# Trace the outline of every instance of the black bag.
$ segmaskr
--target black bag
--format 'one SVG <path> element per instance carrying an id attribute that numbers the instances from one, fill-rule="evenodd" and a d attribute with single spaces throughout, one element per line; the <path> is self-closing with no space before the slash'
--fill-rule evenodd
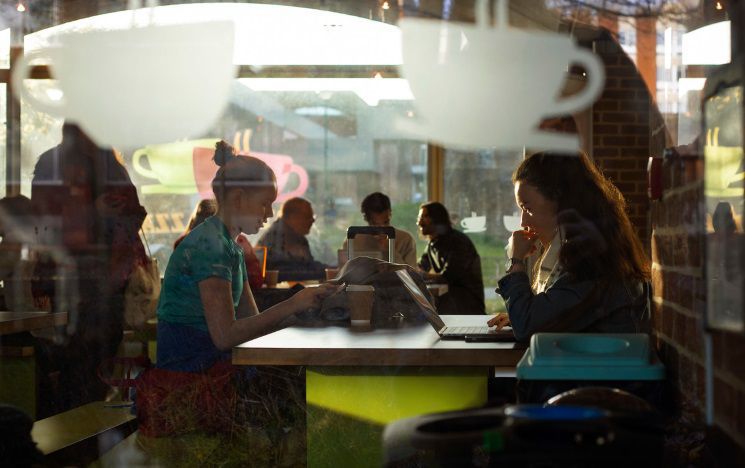
<path id="1" fill-rule="evenodd" d="M 345 264 L 336 277 L 329 282 L 337 284 L 358 285 L 372 285 L 375 289 L 374 301 L 372 317 L 372 325 L 376 327 L 397 326 L 402 322 L 423 322 L 425 318 L 396 273 L 399 270 L 407 270 L 414 281 L 430 303 L 434 305 L 434 301 L 420 273 L 409 265 L 392 263 L 369 257 L 356 257 Z M 342 290 L 325 299 L 320 310 L 320 317 L 323 321 L 349 323 L 350 318 L 348 297 L 346 291 Z"/>

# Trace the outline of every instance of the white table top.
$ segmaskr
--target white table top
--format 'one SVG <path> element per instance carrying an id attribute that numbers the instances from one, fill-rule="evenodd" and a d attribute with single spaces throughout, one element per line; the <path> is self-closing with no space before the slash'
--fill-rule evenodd
<path id="1" fill-rule="evenodd" d="M 468 343 L 458 340 L 442 340 L 429 324 L 392 329 L 378 329 L 370 331 L 356 331 L 345 327 L 333 326 L 316 328 L 290 327 L 236 346 L 233 350 L 233 363 L 239 365 L 300 365 L 323 366 L 483 366 L 514 367 L 525 351 L 525 346 L 514 343 Z M 448 326 L 485 326 L 489 315 L 445 315 L 441 317 Z"/>

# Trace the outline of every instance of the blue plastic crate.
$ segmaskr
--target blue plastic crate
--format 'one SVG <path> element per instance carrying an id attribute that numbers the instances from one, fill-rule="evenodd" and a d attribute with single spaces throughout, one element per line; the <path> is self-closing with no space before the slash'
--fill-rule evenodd
<path id="1" fill-rule="evenodd" d="M 647 334 L 609 334 L 537 333 L 531 339 L 530 347 L 517 365 L 517 378 L 525 380 L 569 380 L 584 381 L 603 380 L 626 381 L 651 381 L 665 379 L 665 367 L 660 363 L 655 351 L 650 347 L 649 338 Z"/>

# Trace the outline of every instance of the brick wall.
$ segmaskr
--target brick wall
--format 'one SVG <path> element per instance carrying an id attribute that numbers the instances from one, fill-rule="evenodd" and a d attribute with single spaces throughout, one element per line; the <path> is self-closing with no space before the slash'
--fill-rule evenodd
<path id="1" fill-rule="evenodd" d="M 595 161 L 607 176 L 613 180 L 627 199 L 629 216 L 651 254 L 654 292 L 653 313 L 654 333 L 659 354 L 665 365 L 674 391 L 674 406 L 681 417 L 703 425 L 705 408 L 704 339 L 702 322 L 706 306 L 706 289 L 703 277 L 704 246 L 703 241 L 703 162 L 699 156 L 668 158 L 663 165 L 665 191 L 662 200 L 650 202 L 647 196 L 647 161 L 649 156 L 661 157 L 665 148 L 672 145 L 663 120 L 634 64 L 622 50 L 610 34 L 606 33 L 595 44 L 595 51 L 606 65 L 607 81 L 604 92 L 593 108 L 593 153 Z M 709 433 L 709 452 L 725 466 L 745 466 L 745 337 L 730 333 L 714 332 L 712 336 L 714 368 L 714 430 Z"/>
<path id="2" fill-rule="evenodd" d="M 628 214 L 642 240 L 649 238 L 648 219 L 649 204 L 647 196 L 647 177 L 646 168 L 650 150 L 650 123 L 658 114 L 650 111 L 652 101 L 645 83 L 633 63 L 610 34 L 606 32 L 595 42 L 595 52 L 601 57 L 606 69 L 606 84 L 603 93 L 593 107 L 593 158 L 604 173 L 611 179 L 624 195 L 628 203 Z"/>
<path id="3" fill-rule="evenodd" d="M 665 177 L 665 191 L 662 200 L 653 202 L 651 207 L 653 276 L 654 290 L 653 315 L 655 334 L 659 353 L 668 370 L 669 378 L 674 387 L 677 406 L 690 413 L 689 417 L 703 423 L 705 407 L 704 340 L 702 322 L 706 307 L 706 287 L 704 279 L 704 241 L 702 231 L 705 222 L 703 208 L 703 163 L 700 157 L 683 158 L 678 157 L 666 160 L 663 169 Z M 710 453 L 728 466 L 745 466 L 745 337 L 732 333 L 714 332 L 712 336 L 714 371 L 714 431 L 710 433 Z"/>

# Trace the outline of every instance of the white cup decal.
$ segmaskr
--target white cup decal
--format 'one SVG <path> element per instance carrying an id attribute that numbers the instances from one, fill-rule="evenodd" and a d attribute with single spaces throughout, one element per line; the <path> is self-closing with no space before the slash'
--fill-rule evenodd
<path id="1" fill-rule="evenodd" d="M 402 34 L 403 75 L 409 82 L 422 121 L 399 119 L 398 128 L 408 133 L 452 147 L 515 149 L 525 147 L 540 149 L 577 150 L 580 142 L 576 136 L 542 131 L 537 128 L 545 117 L 571 114 L 590 106 L 603 90 L 605 75 L 601 61 L 590 51 L 575 45 L 573 38 L 555 33 L 522 30 L 508 27 L 507 0 L 497 0 L 495 28 L 489 25 L 488 0 L 477 0 L 477 25 L 405 17 L 399 23 Z M 570 96 L 561 97 L 567 70 L 570 65 L 579 65 L 586 70 L 587 80 L 582 90 Z"/>
<path id="2" fill-rule="evenodd" d="M 508 232 L 512 232 L 516 231 L 521 230 L 521 218 L 519 214 L 516 213 L 512 215 L 503 215 L 503 223 L 505 228 Z"/>
<path id="3" fill-rule="evenodd" d="M 470 217 L 467 217 L 461 220 L 461 225 L 466 233 L 475 233 L 482 232 L 486 231 L 486 216 L 479 216 L 474 212 L 472 212 Z"/>
<path id="4" fill-rule="evenodd" d="M 66 33 L 58 37 L 58 45 L 30 52 L 20 59 L 12 77 L 13 90 L 38 110 L 76 122 L 101 146 L 135 147 L 178 140 L 199 134 L 207 130 L 221 114 L 227 102 L 235 71 L 233 60 L 234 24 L 230 20 L 177 25 L 154 25 L 117 30 L 100 30 Z M 58 100 L 31 94 L 22 81 L 28 77 L 32 62 L 48 62 L 52 75 L 57 79 L 62 98 Z"/>

